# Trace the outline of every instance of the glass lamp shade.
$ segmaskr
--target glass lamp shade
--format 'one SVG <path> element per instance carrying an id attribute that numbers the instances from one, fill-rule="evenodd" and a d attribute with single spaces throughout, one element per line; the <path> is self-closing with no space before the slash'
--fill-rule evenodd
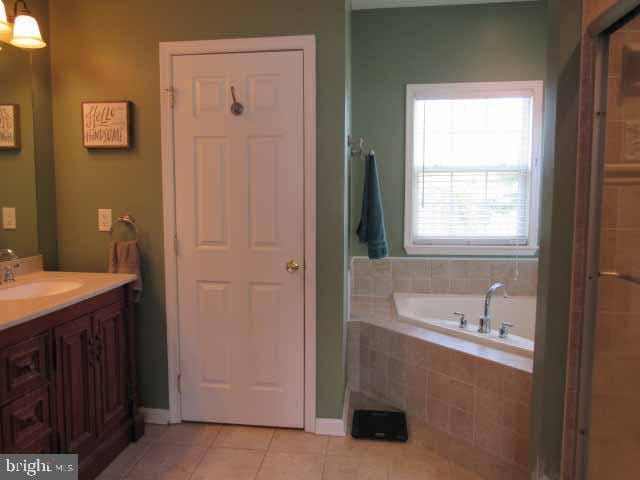
<path id="1" fill-rule="evenodd" d="M 0 0 L 0 38 L 11 33 L 11 27 L 8 22 L 6 11 L 4 3 Z"/>
<path id="2" fill-rule="evenodd" d="M 13 37 L 10 43 L 17 47 L 27 49 L 36 49 L 43 48 L 47 45 L 43 40 L 37 21 L 32 17 L 28 15 L 18 15 L 15 20 L 13 28 Z"/>

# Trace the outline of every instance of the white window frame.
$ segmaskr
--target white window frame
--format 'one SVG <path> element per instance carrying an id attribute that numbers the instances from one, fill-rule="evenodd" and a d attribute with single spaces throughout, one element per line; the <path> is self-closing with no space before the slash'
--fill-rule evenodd
<path id="1" fill-rule="evenodd" d="M 542 133 L 543 113 L 543 81 L 513 81 L 503 82 L 428 84 L 407 84 L 406 107 L 405 220 L 404 233 L 404 244 L 407 254 L 412 255 L 500 256 L 536 256 L 539 249 L 539 225 Z M 532 145 L 530 207 L 528 244 L 519 246 L 491 245 L 459 245 L 443 243 L 439 244 L 422 244 L 415 241 L 413 232 L 414 176 L 414 104 L 416 100 L 502 97 L 509 95 L 529 95 L 533 98 L 532 113 Z"/>

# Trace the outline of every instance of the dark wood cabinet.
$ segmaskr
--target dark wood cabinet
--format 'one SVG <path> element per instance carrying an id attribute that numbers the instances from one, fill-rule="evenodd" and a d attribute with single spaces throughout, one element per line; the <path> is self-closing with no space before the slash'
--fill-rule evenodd
<path id="1" fill-rule="evenodd" d="M 85 316 L 56 328 L 55 334 L 57 403 L 58 404 L 60 445 L 61 452 L 73 452 L 85 457 L 95 449 L 97 440 L 96 391 L 96 379 L 93 355 L 93 339 L 92 316 Z"/>
<path id="2" fill-rule="evenodd" d="M 81 479 L 91 479 L 98 475 L 129 442 L 138 440 L 144 434 L 144 424 L 138 408 L 135 364 L 133 315 L 130 289 L 124 286 L 59 311 L 0 332 L 0 450 L 4 453 L 78 453 Z"/>

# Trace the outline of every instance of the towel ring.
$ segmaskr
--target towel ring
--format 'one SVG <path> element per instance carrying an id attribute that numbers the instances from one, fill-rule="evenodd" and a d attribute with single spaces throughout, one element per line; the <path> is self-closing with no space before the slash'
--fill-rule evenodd
<path id="1" fill-rule="evenodd" d="M 127 214 L 121 216 L 116 219 L 116 224 L 123 224 L 131 228 L 134 232 L 136 241 L 138 238 L 138 231 L 135 219 L 131 214 L 127 213 Z M 111 231 L 111 235 L 113 239 L 114 228 L 112 227 Z"/>

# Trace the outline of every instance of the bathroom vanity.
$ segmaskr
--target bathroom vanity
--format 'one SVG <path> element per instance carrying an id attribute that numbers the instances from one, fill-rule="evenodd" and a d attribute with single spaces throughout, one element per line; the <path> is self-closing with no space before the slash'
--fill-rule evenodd
<path id="1" fill-rule="evenodd" d="M 128 275 L 40 272 L 22 276 L 14 283 L 0 287 L 0 451 L 4 453 L 78 453 L 81 479 L 94 479 L 131 441 L 135 441 L 144 434 L 144 423 L 138 408 L 136 377 L 134 325 L 131 283 L 136 276 Z"/>

